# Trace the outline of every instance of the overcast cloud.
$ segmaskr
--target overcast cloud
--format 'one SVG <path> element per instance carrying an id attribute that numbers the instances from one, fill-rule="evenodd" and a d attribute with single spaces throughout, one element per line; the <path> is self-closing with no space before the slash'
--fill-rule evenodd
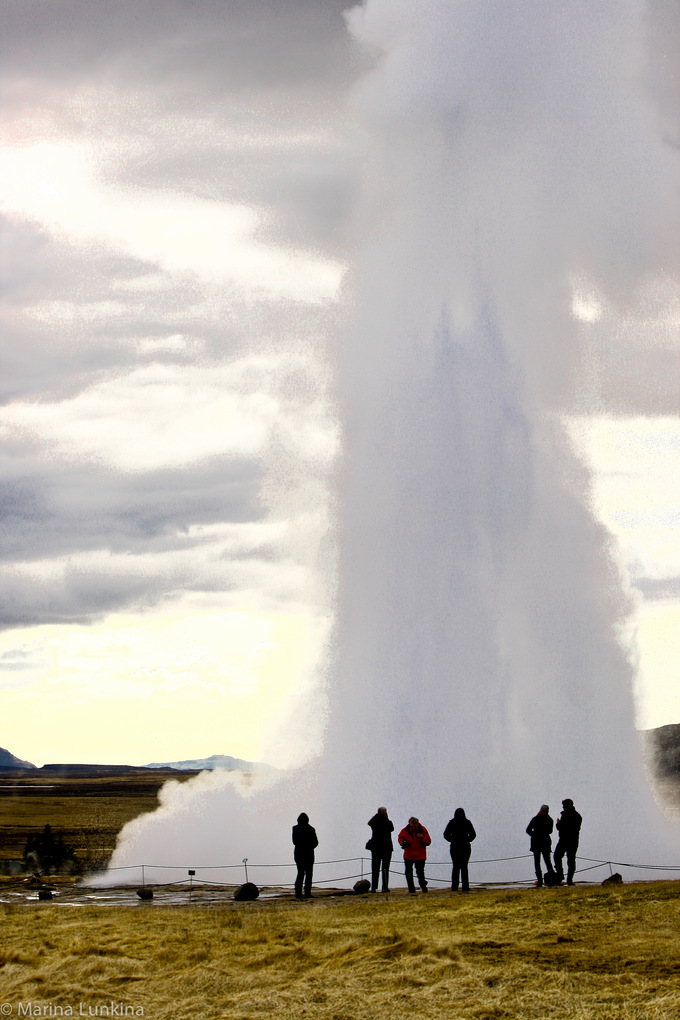
<path id="1" fill-rule="evenodd" d="M 265 607 L 305 603 L 315 584 L 305 580 L 326 525 L 327 475 L 338 446 L 323 356 L 344 270 L 337 222 L 344 214 L 351 183 L 339 109 L 344 91 L 363 62 L 345 33 L 340 4 L 176 3 L 3 3 L 0 85 L 5 115 L 0 171 L 3 186 L 2 393 L 2 626 L 89 619 L 118 609 L 147 606 L 191 589 L 238 592 L 234 599 Z M 304 518 L 308 543 L 290 535 Z M 262 484 L 285 473 L 283 487 Z"/>

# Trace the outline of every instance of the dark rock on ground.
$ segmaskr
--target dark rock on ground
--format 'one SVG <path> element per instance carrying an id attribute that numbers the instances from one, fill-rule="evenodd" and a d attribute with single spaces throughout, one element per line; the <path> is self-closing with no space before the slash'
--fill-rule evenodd
<path id="1" fill-rule="evenodd" d="M 253 882 L 246 882 L 234 893 L 234 899 L 238 901 L 251 901 L 257 899 L 259 895 L 259 889 Z"/>

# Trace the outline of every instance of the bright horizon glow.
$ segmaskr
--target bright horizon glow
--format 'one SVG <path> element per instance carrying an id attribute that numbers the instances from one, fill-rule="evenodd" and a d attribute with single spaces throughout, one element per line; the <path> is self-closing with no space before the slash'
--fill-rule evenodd
<path id="1" fill-rule="evenodd" d="M 13 691 L 6 682 L 2 717 L 6 735 L 16 734 L 10 752 L 39 766 L 48 762 L 144 765 L 151 761 L 175 761 L 224 754 L 281 766 L 300 763 L 306 748 L 291 748 L 289 761 L 270 753 L 280 723 L 292 710 L 311 657 L 320 654 L 329 624 L 308 614 L 221 611 L 204 604 L 193 609 L 186 605 L 167 610 L 136 614 L 116 614 L 89 626 L 45 625 L 0 633 L 0 664 L 13 670 Z"/>

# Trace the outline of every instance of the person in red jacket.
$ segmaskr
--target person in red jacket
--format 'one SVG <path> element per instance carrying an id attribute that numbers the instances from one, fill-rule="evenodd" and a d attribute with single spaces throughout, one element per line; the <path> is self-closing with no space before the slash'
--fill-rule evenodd
<path id="1" fill-rule="evenodd" d="M 407 826 L 400 831 L 398 841 L 404 852 L 405 873 L 409 894 L 416 894 L 413 876 L 414 865 L 420 888 L 424 894 L 428 891 L 424 871 L 426 856 L 426 849 L 431 843 L 431 839 L 426 829 L 416 817 L 411 817 Z"/>

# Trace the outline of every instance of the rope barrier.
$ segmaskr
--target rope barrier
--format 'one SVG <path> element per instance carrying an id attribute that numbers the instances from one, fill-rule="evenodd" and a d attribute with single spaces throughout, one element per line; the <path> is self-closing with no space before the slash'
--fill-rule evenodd
<path id="1" fill-rule="evenodd" d="M 608 865 L 623 868 L 656 872 L 680 872 L 680 865 L 660 865 L 638 864 L 581 857 L 577 856 L 576 860 L 588 862 L 591 866 L 577 869 L 579 874 Z M 158 870 L 191 870 L 183 865 L 142 864 L 111 867 L 106 869 L 108 873 L 123 871 L 153 869 Z M 468 866 L 502 863 L 530 859 L 534 855 L 530 853 L 516 856 L 488 859 L 471 860 Z M 315 861 L 315 870 L 328 865 L 360 862 L 370 865 L 371 859 L 363 857 Z M 207 865 L 193 867 L 193 872 L 206 871 L 232 870 L 243 868 L 242 864 Z M 349 881 L 365 877 L 363 870 L 360 874 L 350 875 L 339 878 L 315 878 L 315 885 L 337 882 Z M 276 864 L 248 864 L 249 869 L 269 869 L 296 868 L 295 863 L 287 862 Z M 428 868 L 439 867 L 451 867 L 451 861 L 427 861 Z M 448 879 L 428 876 L 428 882 L 438 882 L 448 884 Z M 206 879 L 199 879 L 204 884 L 217 885 L 222 884 Z M 502 882 L 503 885 L 522 884 L 522 880 Z M 162 885 L 174 885 L 183 884 L 183 880 L 174 882 L 155 884 Z M 390 874 L 401 876 L 401 871 L 390 870 Z"/>

